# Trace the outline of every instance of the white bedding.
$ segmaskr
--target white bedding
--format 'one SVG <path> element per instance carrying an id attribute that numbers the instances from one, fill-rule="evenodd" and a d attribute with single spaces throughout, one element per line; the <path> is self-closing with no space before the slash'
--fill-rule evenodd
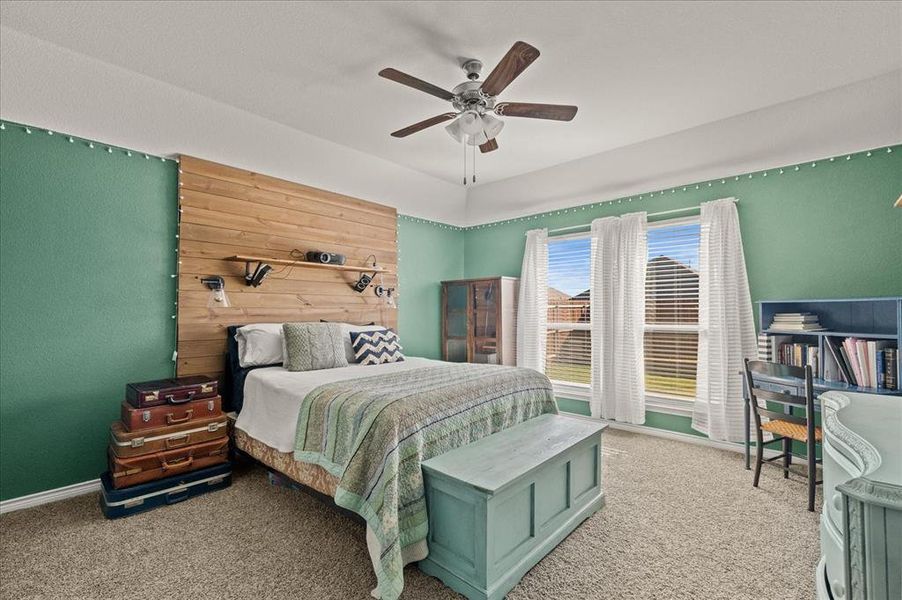
<path id="1" fill-rule="evenodd" d="M 245 384 L 243 405 L 235 426 L 257 440 L 281 452 L 294 452 L 296 426 L 301 403 L 308 393 L 322 384 L 407 370 L 441 363 L 439 361 L 415 357 L 406 357 L 405 361 L 365 366 L 356 364 L 346 367 L 298 372 L 288 371 L 281 367 L 258 368 L 247 375 Z"/>

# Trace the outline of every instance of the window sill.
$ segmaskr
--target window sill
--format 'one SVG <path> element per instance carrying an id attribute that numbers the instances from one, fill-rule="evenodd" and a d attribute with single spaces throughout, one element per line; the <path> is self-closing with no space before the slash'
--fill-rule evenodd
<path id="1" fill-rule="evenodd" d="M 692 416 L 694 400 L 679 397 L 656 394 L 646 394 L 645 399 L 646 410 L 661 413 L 688 417 Z M 552 381 L 555 396 L 575 400 L 589 402 L 591 397 L 590 386 L 556 381 Z"/>
<path id="2" fill-rule="evenodd" d="M 694 400 L 680 397 L 655 394 L 646 394 L 645 399 L 646 410 L 673 415 L 691 417 L 693 412 Z"/>

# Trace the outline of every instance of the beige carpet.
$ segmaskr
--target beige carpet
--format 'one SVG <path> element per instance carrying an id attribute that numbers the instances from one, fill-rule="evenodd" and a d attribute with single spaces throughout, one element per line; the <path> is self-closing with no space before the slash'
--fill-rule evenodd
<path id="1" fill-rule="evenodd" d="M 24 598 L 159 599 L 366 599 L 375 582 L 367 555 L 362 526 L 303 493 L 268 486 L 263 470 L 253 467 L 238 472 L 232 487 L 170 507 L 116 521 L 106 521 L 98 510 L 96 494 L 0 516 L 0 596 L 5 600 Z M 536 599 L 806 599 L 814 598 L 813 574 L 818 555 L 817 514 L 805 511 L 805 486 L 799 478 L 784 480 L 778 470 L 765 468 L 760 490 L 751 487 L 751 473 L 742 468 L 741 455 L 658 438 L 608 430 L 606 434 L 605 473 L 607 507 L 588 520 L 527 574 L 508 597 L 515 600 Z M 408 566 L 404 599 L 459 598 L 440 582 Z"/>

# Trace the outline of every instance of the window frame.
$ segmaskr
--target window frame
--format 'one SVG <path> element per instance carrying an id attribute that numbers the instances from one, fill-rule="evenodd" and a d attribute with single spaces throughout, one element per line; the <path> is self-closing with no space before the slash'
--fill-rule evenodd
<path id="1" fill-rule="evenodd" d="M 550 379 L 555 394 L 566 398 L 589 401 L 591 385 L 552 379 Z M 591 231 L 583 231 L 549 237 L 546 242 L 546 249 L 550 251 L 549 245 L 560 241 L 576 239 L 586 239 L 590 241 L 590 259 L 589 266 L 591 283 Z M 551 322 L 546 320 L 545 328 L 546 332 L 553 329 L 565 329 L 587 331 L 592 332 L 592 322 L 587 323 L 569 322 Z M 591 346 L 590 348 L 590 373 L 591 371 Z"/>
<path id="2" fill-rule="evenodd" d="M 646 390 L 645 396 L 646 400 L 646 408 L 658 412 L 683 416 L 691 416 L 693 411 L 694 398 L 656 392 L 650 392 Z M 701 334 L 700 324 L 652 324 L 644 323 L 644 332 L 684 332 Z M 673 226 L 700 224 L 700 215 L 665 219 L 647 224 L 647 229 L 660 229 Z"/>
<path id="3" fill-rule="evenodd" d="M 654 412 L 691 417 L 695 398 L 646 391 L 645 396 L 646 408 Z M 591 385 L 550 379 L 555 395 L 564 398 L 589 401 L 591 394 Z M 692 332 L 700 334 L 702 330 L 698 324 L 653 324 L 643 323 L 644 332 Z M 664 219 L 647 224 L 647 229 L 657 229 L 674 226 L 693 224 L 700 224 L 700 216 L 692 216 Z M 546 332 L 553 329 L 575 329 L 592 331 L 592 323 L 568 323 L 546 322 Z M 591 232 L 577 232 L 548 238 L 547 245 L 559 240 L 583 238 L 591 239 Z"/>

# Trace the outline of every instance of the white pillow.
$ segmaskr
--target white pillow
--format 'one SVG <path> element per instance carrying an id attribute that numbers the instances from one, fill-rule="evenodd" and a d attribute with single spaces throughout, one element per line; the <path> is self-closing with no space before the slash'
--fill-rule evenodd
<path id="1" fill-rule="evenodd" d="M 356 364 L 356 358 L 351 339 L 351 332 L 368 332 L 386 329 L 386 327 L 379 325 L 355 325 L 347 323 L 341 323 L 344 344 L 346 356 L 349 365 L 353 365 Z"/>
<path id="2" fill-rule="evenodd" d="M 238 359 L 241 367 L 265 366 L 278 364 L 283 362 L 283 336 L 281 323 L 262 323 L 248 325 L 238 328 L 235 336 L 238 346 Z"/>

